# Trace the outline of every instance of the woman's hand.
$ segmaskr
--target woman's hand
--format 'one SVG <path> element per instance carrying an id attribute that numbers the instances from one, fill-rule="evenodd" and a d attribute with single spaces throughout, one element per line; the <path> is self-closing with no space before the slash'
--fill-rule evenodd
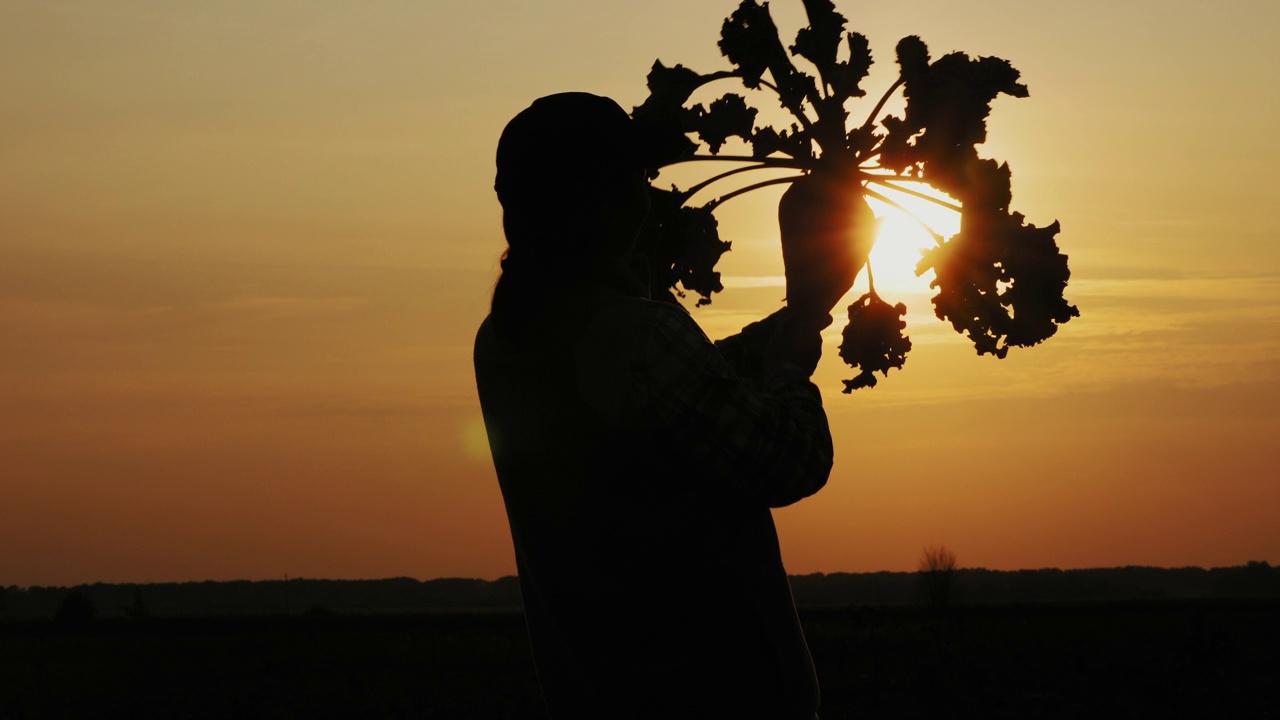
<path id="1" fill-rule="evenodd" d="M 800 313 L 789 307 L 783 313 L 764 351 L 763 364 L 766 374 L 772 374 L 789 365 L 808 376 L 814 372 L 821 357 L 822 347 L 821 331 L 832 323 L 832 316 L 813 313 Z"/>

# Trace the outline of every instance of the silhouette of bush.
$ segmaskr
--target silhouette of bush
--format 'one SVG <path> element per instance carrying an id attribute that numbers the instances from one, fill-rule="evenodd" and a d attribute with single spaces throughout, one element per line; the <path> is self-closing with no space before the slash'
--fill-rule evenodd
<path id="1" fill-rule="evenodd" d="M 68 627 L 85 627 L 95 619 L 95 609 L 87 596 L 82 592 L 73 590 L 66 595 L 60 603 L 55 614 L 55 620 L 58 624 Z"/>
<path id="2" fill-rule="evenodd" d="M 938 608 L 947 607 L 951 602 L 954 589 L 957 560 L 955 553 L 943 546 L 929 546 L 924 549 L 918 565 L 925 600 L 927 605 Z"/>

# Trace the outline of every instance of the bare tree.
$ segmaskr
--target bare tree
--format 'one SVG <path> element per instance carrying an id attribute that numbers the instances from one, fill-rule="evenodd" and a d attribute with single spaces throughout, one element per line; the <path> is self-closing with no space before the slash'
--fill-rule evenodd
<path id="1" fill-rule="evenodd" d="M 926 601 L 930 606 L 942 608 L 949 605 L 951 598 L 957 561 L 956 554 L 942 545 L 924 547 L 918 566 Z"/>

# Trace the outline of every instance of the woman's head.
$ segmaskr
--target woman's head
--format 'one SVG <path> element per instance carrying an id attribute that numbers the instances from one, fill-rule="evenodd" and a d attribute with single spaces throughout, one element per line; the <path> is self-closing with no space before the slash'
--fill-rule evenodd
<path id="1" fill-rule="evenodd" d="M 508 123 L 498 144 L 495 189 L 504 211 L 504 227 L 511 250 L 516 254 L 560 259 L 627 253 L 648 210 L 646 168 L 654 168 L 677 156 L 680 150 L 672 134 L 635 122 L 611 99 L 585 93 L 563 93 L 538 99 Z"/>

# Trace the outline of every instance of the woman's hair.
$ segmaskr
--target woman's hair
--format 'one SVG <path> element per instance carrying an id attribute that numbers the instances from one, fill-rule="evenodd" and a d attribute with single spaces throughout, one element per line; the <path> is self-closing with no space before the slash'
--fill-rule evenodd
<path id="1" fill-rule="evenodd" d="M 531 325 L 544 311 L 548 293 L 586 281 L 593 267 L 609 256 L 621 254 L 620 240 L 613 235 L 611 215 L 626 212 L 624 204 L 637 179 L 619 173 L 597 172 L 574 178 L 555 178 L 549 182 L 499 194 L 503 207 L 503 230 L 509 245 L 501 260 L 502 272 L 494 291 L 491 313 L 500 333 L 509 337 L 520 335 L 519 329 Z"/>
<path id="2" fill-rule="evenodd" d="M 684 153 L 689 143 L 679 128 L 635 121 L 614 100 L 585 93 L 562 93 L 540 98 L 506 125 L 497 147 L 495 189 L 503 209 L 503 228 L 509 245 L 502 259 L 502 274 L 495 289 L 491 314 L 501 334 L 513 335 L 537 319 L 545 308 L 547 292 L 588 279 L 590 268 L 607 257 L 628 252 L 649 205 L 643 170 L 660 166 Z"/>

